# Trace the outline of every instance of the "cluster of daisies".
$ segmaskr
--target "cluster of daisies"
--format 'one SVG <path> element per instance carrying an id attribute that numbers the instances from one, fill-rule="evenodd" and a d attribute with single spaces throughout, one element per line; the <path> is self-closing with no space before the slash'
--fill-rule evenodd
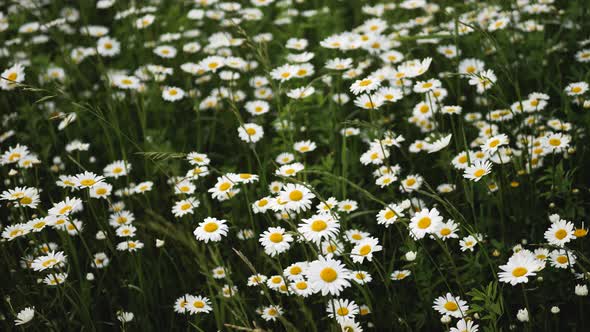
<path id="1" fill-rule="evenodd" d="M 319 325 L 331 324 L 347 332 L 415 325 L 434 329 L 439 320 L 450 332 L 476 332 L 488 322 L 481 304 L 464 288 L 495 282 L 507 295 L 516 286 L 543 282 L 543 277 L 575 280 L 571 291 L 580 298 L 589 295 L 582 242 L 589 232 L 582 221 L 570 214 L 556 184 L 576 176 L 572 159 L 577 158 L 586 127 L 576 122 L 590 107 L 590 87 L 583 66 L 590 62 L 590 39 L 577 41 L 573 50 L 558 39 L 543 55 L 551 59 L 566 54 L 581 67 L 563 75 L 564 84 L 537 85 L 522 72 L 526 55 L 510 58 L 514 49 L 528 48 L 528 36 L 547 33 L 546 27 L 563 18 L 559 31 L 574 32 L 582 25 L 564 18 L 568 12 L 553 0 L 520 0 L 504 4 L 468 0 L 463 4 L 417 0 L 360 4 L 360 13 L 344 14 L 341 2 L 329 1 L 319 9 L 302 0 L 255 0 L 245 1 L 197 0 L 170 5 L 151 0 L 144 7 L 113 0 L 99 0 L 89 8 L 64 7 L 56 12 L 47 1 L 24 1 L 0 13 L 0 33 L 7 37 L 0 49 L 0 99 L 17 111 L 1 115 L 0 164 L 3 177 L 0 208 L 7 216 L 0 228 L 0 243 L 49 295 L 64 296 L 80 276 L 100 290 L 104 278 L 125 278 L 104 273 L 119 263 L 119 255 L 132 258 L 145 271 L 153 268 L 151 254 L 167 257 L 178 273 L 192 274 L 192 266 L 176 266 L 182 255 L 197 255 L 199 281 L 169 291 L 167 306 L 190 324 L 212 330 L 213 324 L 261 322 L 272 329 L 302 324 L 292 308 L 300 305 Z M 385 293 L 423 287 L 424 263 L 439 271 L 420 298 L 399 299 L 404 306 L 427 308 L 434 323 L 395 314 L 395 322 L 383 323 Z M 561 302 L 547 296 L 547 303 L 529 303 L 525 293 L 535 291 L 523 288 L 524 302 L 515 301 L 502 312 L 512 330 L 534 322 L 548 304 L 552 314 L 559 314 Z M 520 244 L 499 241 L 531 224 L 513 220 L 508 206 L 528 203 L 526 195 L 551 198 L 548 210 L 530 211 L 536 224 Z M 139 307 L 111 312 L 122 326 L 146 322 Z M 14 313 L 14 325 L 24 325 L 43 314 L 30 305 Z M 171 146 L 182 151 L 156 153 L 152 161 L 146 148 Z M 191 135 L 169 138 L 165 123 Z M 105 134 L 95 138 L 84 128 L 90 122 Z M 462 274 L 476 269 L 480 275 L 467 282 Z M 45 98 L 27 101 L 32 93 L 52 92 Z M 149 289 L 139 289 L 147 308 Z M 197 144 L 195 135 L 213 143 Z M 85 260 L 72 247 L 78 243 Z M 543 237 L 533 235 L 544 228 Z"/>

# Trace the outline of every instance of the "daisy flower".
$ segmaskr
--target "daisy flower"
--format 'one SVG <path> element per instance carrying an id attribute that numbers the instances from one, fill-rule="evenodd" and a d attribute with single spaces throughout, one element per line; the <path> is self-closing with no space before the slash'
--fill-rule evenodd
<path id="1" fill-rule="evenodd" d="M 479 326 L 472 320 L 470 320 L 460 319 L 457 323 L 456 327 L 452 327 L 450 328 L 450 332 L 478 332 L 479 328 Z"/>
<path id="2" fill-rule="evenodd" d="M 335 197 L 330 197 L 324 202 L 320 202 L 316 207 L 317 212 L 321 214 L 322 213 L 328 213 L 333 210 L 337 207 L 339 203 L 336 199 Z"/>
<path id="3" fill-rule="evenodd" d="M 396 204 L 389 204 L 385 209 L 380 210 L 376 217 L 377 217 L 377 223 L 383 225 L 386 227 L 396 222 L 399 218 L 404 216 L 402 208 Z"/>
<path id="4" fill-rule="evenodd" d="M 546 151 L 549 151 L 553 153 L 558 153 L 563 151 L 567 149 L 572 138 L 568 135 L 560 133 L 551 133 L 541 138 L 541 142 Z"/>
<path id="5" fill-rule="evenodd" d="M 162 92 L 162 97 L 164 100 L 172 102 L 177 101 L 181 99 L 185 96 L 185 91 L 180 88 L 171 86 L 167 86 L 166 88 L 165 86 Z"/>
<path id="6" fill-rule="evenodd" d="M 304 298 L 309 296 L 313 294 L 313 290 L 310 285 L 308 281 L 307 282 L 304 278 L 300 278 L 290 283 L 290 287 L 291 291 L 295 293 L 296 295 L 304 297 Z"/>
<path id="7" fill-rule="evenodd" d="M 187 294 L 185 294 L 176 300 L 174 306 L 174 310 L 175 312 L 183 314 L 188 312 L 189 299 L 190 300 L 192 296 L 193 295 Z"/>
<path id="8" fill-rule="evenodd" d="M 256 274 L 249 277 L 247 285 L 250 286 L 257 286 L 263 284 L 267 281 L 268 278 L 265 276 L 261 274 Z"/>
<path id="9" fill-rule="evenodd" d="M 242 126 L 238 127 L 238 134 L 241 140 L 248 143 L 255 143 L 259 141 L 264 135 L 264 131 L 262 127 L 254 123 L 246 123 Z"/>
<path id="10" fill-rule="evenodd" d="M 307 262 L 298 262 L 292 264 L 286 268 L 284 269 L 283 273 L 288 279 L 293 281 L 298 280 L 302 278 L 303 272 L 307 267 Z"/>
<path id="11" fill-rule="evenodd" d="M 448 220 L 450 221 L 440 223 L 437 229 L 433 234 L 435 236 L 443 240 L 444 241 L 451 238 L 458 238 L 458 234 L 457 233 L 459 226 L 459 225 L 452 220 Z"/>
<path id="12" fill-rule="evenodd" d="M 527 283 L 529 279 L 528 278 L 536 275 L 538 271 L 544 268 L 545 264 L 544 262 L 537 259 L 534 254 L 527 250 L 522 250 L 512 255 L 508 260 L 507 264 L 499 266 L 501 272 L 498 272 L 498 277 L 501 282 L 509 283 L 513 286 L 520 283 Z"/>
<path id="13" fill-rule="evenodd" d="M 486 142 L 480 146 L 481 150 L 488 155 L 493 155 L 498 149 L 500 147 L 508 144 L 509 142 L 507 135 L 503 134 L 499 134 L 488 138 Z"/>
<path id="14" fill-rule="evenodd" d="M 358 263 L 363 263 L 365 257 L 368 261 L 372 261 L 373 253 L 382 250 L 382 246 L 378 244 L 379 242 L 377 238 L 369 237 L 357 243 L 351 252 L 352 261 Z"/>
<path id="15" fill-rule="evenodd" d="M 364 271 L 353 271 L 351 272 L 354 281 L 361 285 L 363 285 L 367 284 L 372 281 L 372 277 L 368 272 Z"/>
<path id="16" fill-rule="evenodd" d="M 447 293 L 446 295 L 436 298 L 434 302 L 433 308 L 438 311 L 442 315 L 448 315 L 457 318 L 461 318 L 466 317 L 469 307 L 466 301 L 461 300 L 461 297 L 453 296 L 451 293 Z"/>
<path id="17" fill-rule="evenodd" d="M 423 178 L 416 174 L 414 175 L 409 175 L 404 179 L 401 181 L 401 185 L 400 188 L 405 192 L 411 192 L 420 188 L 423 182 Z"/>
<path id="18" fill-rule="evenodd" d="M 344 200 L 338 203 L 338 210 L 339 212 L 350 213 L 358 209 L 358 204 L 356 201 L 352 200 Z"/>
<path id="19" fill-rule="evenodd" d="M 317 146 L 314 142 L 308 140 L 306 141 L 301 141 L 294 143 L 293 147 L 295 151 L 302 153 L 310 152 L 315 150 Z"/>
<path id="20" fill-rule="evenodd" d="M 296 175 L 299 172 L 304 169 L 304 165 L 301 163 L 296 162 L 291 164 L 283 165 L 276 170 L 274 174 L 287 177 L 292 177 Z"/>
<path id="21" fill-rule="evenodd" d="M 172 212 L 174 216 L 179 218 L 187 214 L 193 214 L 194 209 L 198 207 L 200 205 L 200 201 L 197 199 L 193 197 L 189 197 L 189 198 L 182 200 L 176 202 L 172 208 Z"/>
<path id="22" fill-rule="evenodd" d="M 66 261 L 66 257 L 63 252 L 59 251 L 58 252 L 52 251 L 46 255 L 38 257 L 34 260 L 31 266 L 34 271 L 41 271 L 52 268 L 57 267 L 62 267 Z"/>
<path id="23" fill-rule="evenodd" d="M 296 76 L 297 70 L 298 72 L 298 67 L 290 64 L 286 64 L 284 65 L 276 68 L 271 71 L 270 74 L 273 79 L 278 80 L 281 82 L 284 82 Z"/>
<path id="24" fill-rule="evenodd" d="M 312 216 L 306 219 L 302 219 L 302 223 L 298 224 L 298 232 L 301 233 L 306 240 L 313 243 L 318 244 L 324 240 L 334 239 L 338 234 L 340 225 L 338 221 L 333 218 L 329 213 L 320 213 Z"/>
<path id="25" fill-rule="evenodd" d="M 23 325 L 31 321 L 34 317 L 35 312 L 34 307 L 26 307 L 26 308 L 22 310 L 17 313 L 16 318 L 14 322 L 16 326 Z"/>
<path id="26" fill-rule="evenodd" d="M 351 85 L 350 90 L 353 94 L 357 95 L 363 93 L 368 93 L 373 91 L 379 88 L 381 81 L 379 78 L 370 76 L 361 80 L 357 80 Z"/>
<path id="27" fill-rule="evenodd" d="M 584 82 L 577 82 L 575 83 L 571 83 L 564 89 L 567 95 L 572 96 L 576 96 L 581 95 L 588 91 L 589 87 L 588 83 Z"/>
<path id="28" fill-rule="evenodd" d="M 210 300 L 206 297 L 200 296 L 195 296 L 189 295 L 186 299 L 187 302 L 185 310 L 192 314 L 203 313 L 208 313 L 212 311 Z"/>
<path id="29" fill-rule="evenodd" d="M 66 197 L 65 200 L 55 204 L 52 208 L 48 210 L 48 215 L 62 216 L 62 215 L 66 216 L 70 214 L 82 210 L 82 201 L 78 198 L 74 198 Z"/>
<path id="30" fill-rule="evenodd" d="M 321 292 L 324 296 L 329 294 L 337 297 L 342 291 L 343 289 L 351 286 L 349 280 L 352 278 L 351 273 L 340 261 L 320 256 L 317 260 L 311 262 L 305 273 L 315 293 Z"/>
<path id="31" fill-rule="evenodd" d="M 443 220 L 436 208 L 429 210 L 425 208 L 415 214 L 412 218 L 409 226 L 410 230 L 410 235 L 415 239 L 422 239 L 426 234 L 430 234 L 434 233 L 438 229 L 439 225 Z"/>
<path id="32" fill-rule="evenodd" d="M 100 38 L 97 42 L 97 48 L 98 54 L 107 57 L 112 57 L 120 53 L 120 42 L 115 39 L 114 39 L 107 36 Z"/>
<path id="33" fill-rule="evenodd" d="M 464 252 L 468 250 L 472 252 L 474 251 L 474 246 L 478 243 L 478 239 L 471 235 L 468 235 L 459 241 L 461 251 Z"/>
<path id="34" fill-rule="evenodd" d="M 48 275 L 43 279 L 43 283 L 49 286 L 56 286 L 56 285 L 64 283 L 68 276 L 68 274 L 66 273 L 53 273 Z"/>
<path id="35" fill-rule="evenodd" d="M 215 242 L 221 241 L 222 237 L 226 237 L 228 230 L 227 221 L 222 219 L 221 220 L 210 217 L 206 217 L 198 226 L 193 233 L 197 240 L 207 243 L 210 241 Z"/>
<path id="36" fill-rule="evenodd" d="M 25 77 L 24 67 L 21 63 L 16 63 L 11 67 L 5 70 L 1 73 L 0 84 L 0 88 L 3 90 L 11 90 L 15 88 L 18 84 L 24 81 Z"/>
<path id="37" fill-rule="evenodd" d="M 491 70 L 487 70 L 473 75 L 472 76 L 469 81 L 469 85 L 475 85 L 479 94 L 481 94 L 485 91 L 489 89 L 494 85 L 497 80 L 495 73 Z"/>
<path id="38" fill-rule="evenodd" d="M 96 184 L 102 182 L 104 179 L 104 177 L 98 175 L 91 172 L 86 171 L 86 172 L 76 175 L 74 179 L 75 179 L 76 186 L 79 188 L 91 188 Z"/>
<path id="39" fill-rule="evenodd" d="M 262 309 L 262 313 L 261 316 L 264 320 L 269 321 L 274 321 L 280 316 L 283 314 L 283 309 L 279 306 L 275 305 L 271 305 Z"/>
<path id="40" fill-rule="evenodd" d="M 346 319 L 353 319 L 355 315 L 359 314 L 359 309 L 357 304 L 353 301 L 345 299 L 333 299 L 328 302 L 326 310 L 330 318 L 335 318 L 339 323 Z"/>
<path id="41" fill-rule="evenodd" d="M 471 165 L 465 168 L 464 173 L 464 178 L 477 182 L 484 176 L 490 173 L 492 164 L 488 161 L 475 160 Z"/>
<path id="42" fill-rule="evenodd" d="M 572 253 L 563 249 L 558 250 L 553 250 L 550 254 L 549 260 L 552 267 L 565 269 L 574 266 L 576 262 L 576 256 Z"/>
<path id="43" fill-rule="evenodd" d="M 574 239 L 574 224 L 565 220 L 559 220 L 551 225 L 549 229 L 543 234 L 548 243 L 555 246 L 563 247 L 567 243 Z"/>
<path id="44" fill-rule="evenodd" d="M 270 227 L 264 232 L 260 236 L 259 241 L 264 247 L 265 253 L 273 257 L 279 254 L 284 252 L 290 248 L 290 244 L 293 240 L 293 236 L 285 232 L 285 229 L 281 227 Z"/>
<path id="45" fill-rule="evenodd" d="M 11 241 L 21 236 L 23 236 L 27 234 L 32 230 L 30 225 L 26 223 L 19 223 L 11 225 L 5 227 L 2 232 L 2 238 L 6 239 L 9 241 Z"/>
<path id="46" fill-rule="evenodd" d="M 141 241 L 133 240 L 126 240 L 128 241 L 121 242 L 117 244 L 116 249 L 120 251 L 125 251 L 134 252 L 144 247 L 144 245 Z"/>
<path id="47" fill-rule="evenodd" d="M 109 177 L 118 178 L 118 177 L 127 175 L 131 169 L 132 165 L 128 162 L 123 160 L 119 160 L 113 162 L 109 164 L 103 169 L 103 173 L 105 177 Z"/>
<path id="48" fill-rule="evenodd" d="M 297 212 L 309 210 L 311 206 L 311 201 L 315 196 L 307 187 L 297 184 L 287 183 L 281 190 L 278 195 L 281 201 L 285 202 L 285 209 L 291 211 Z"/>
<path id="49" fill-rule="evenodd" d="M 411 271 L 407 270 L 397 270 L 393 272 L 392 273 L 390 276 L 391 279 L 395 281 L 399 281 L 404 279 L 410 276 L 411 275 Z"/>
<path id="50" fill-rule="evenodd" d="M 430 153 L 434 153 L 439 151 L 443 149 L 448 146 L 452 137 L 452 134 L 448 134 L 450 135 L 440 137 L 440 138 L 431 143 L 427 143 L 425 147 L 429 154 Z"/>

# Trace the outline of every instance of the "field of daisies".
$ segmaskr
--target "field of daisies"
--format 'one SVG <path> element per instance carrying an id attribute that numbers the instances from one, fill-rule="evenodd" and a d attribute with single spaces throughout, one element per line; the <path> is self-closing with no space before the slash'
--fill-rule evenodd
<path id="1" fill-rule="evenodd" d="M 590 254 L 587 219 L 590 200 L 590 1 L 576 0 L 453 1 L 447 0 L 181 0 L 122 1 L 2 0 L 0 12 L 0 331 L 291 331 L 330 332 L 385 331 L 589 331 Z"/>

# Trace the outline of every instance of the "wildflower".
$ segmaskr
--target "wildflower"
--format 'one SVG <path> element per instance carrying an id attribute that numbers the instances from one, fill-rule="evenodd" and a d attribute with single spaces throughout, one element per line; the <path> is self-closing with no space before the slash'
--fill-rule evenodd
<path id="1" fill-rule="evenodd" d="M 447 293 L 446 295 L 436 298 L 434 302 L 433 308 L 438 311 L 442 315 L 448 315 L 457 318 L 461 318 L 465 317 L 469 308 L 466 301 L 461 300 L 461 298 L 457 296 L 452 295 L 451 293 Z"/>
<path id="2" fill-rule="evenodd" d="M 259 242 L 263 245 L 266 253 L 271 256 L 276 256 L 276 255 L 284 252 L 290 248 L 290 242 L 294 241 L 292 235 L 286 233 L 284 228 L 280 227 L 270 227 L 263 233 L 260 236 Z"/>
<path id="3" fill-rule="evenodd" d="M 484 176 L 491 172 L 491 163 L 488 161 L 483 161 L 475 160 L 473 164 L 467 167 L 464 171 L 464 178 L 477 182 Z"/>
<path id="4" fill-rule="evenodd" d="M 3 90 L 13 90 L 18 84 L 23 82 L 25 78 L 24 66 L 20 63 L 16 63 L 11 67 L 3 71 L 0 75 L 0 88 Z"/>
<path id="5" fill-rule="evenodd" d="M 23 325 L 31 321 L 34 317 L 35 312 L 34 307 L 27 307 L 17 313 L 15 321 L 14 321 L 16 326 L 21 325 Z"/>
<path id="6" fill-rule="evenodd" d="M 431 234 L 435 232 L 439 226 L 443 219 L 439 214 L 438 210 L 435 208 L 429 210 L 425 208 L 415 214 L 412 218 L 409 226 L 410 230 L 410 234 L 413 238 L 417 239 L 421 239 L 427 234 Z"/>
<path id="7" fill-rule="evenodd" d="M 311 262 L 305 273 L 315 293 L 321 292 L 324 296 L 328 294 L 338 296 L 344 288 L 350 287 L 351 272 L 347 269 L 344 266 L 340 261 L 329 258 L 320 257 L 316 260 Z"/>
<path id="8" fill-rule="evenodd" d="M 551 225 L 549 229 L 543 234 L 545 238 L 549 244 L 557 246 L 562 247 L 567 243 L 574 239 L 574 227 L 573 223 L 563 220 L 559 220 Z"/>
<path id="9" fill-rule="evenodd" d="M 507 264 L 499 266 L 502 271 L 498 273 L 499 279 L 502 282 L 509 283 L 513 286 L 520 283 L 527 283 L 530 277 L 535 276 L 537 272 L 544 268 L 545 264 L 544 262 L 538 260 L 535 255 L 528 251 L 521 251 L 516 253 L 508 260 Z"/>
<path id="10" fill-rule="evenodd" d="M 373 253 L 382 250 L 382 246 L 378 245 L 378 239 L 370 237 L 358 242 L 352 250 L 351 255 L 353 262 L 360 263 L 364 262 L 365 257 L 368 261 L 372 261 Z"/>
<path id="11" fill-rule="evenodd" d="M 346 299 L 333 299 L 328 302 L 327 307 L 327 312 L 329 317 L 334 318 L 339 322 L 341 322 L 347 319 L 353 319 L 355 315 L 359 314 L 359 309 L 357 304 L 353 301 L 350 301 Z"/>
<path id="12" fill-rule="evenodd" d="M 220 219 L 222 220 L 210 217 L 206 217 L 198 226 L 193 233 L 197 240 L 207 243 L 210 241 L 215 242 L 219 242 L 222 238 L 226 236 L 228 231 L 228 227 L 226 224 L 226 220 Z"/>

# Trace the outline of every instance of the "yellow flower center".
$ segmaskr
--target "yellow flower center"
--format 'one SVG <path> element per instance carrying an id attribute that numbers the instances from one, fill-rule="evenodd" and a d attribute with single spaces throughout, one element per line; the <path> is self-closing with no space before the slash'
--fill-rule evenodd
<path id="1" fill-rule="evenodd" d="M 327 224 L 325 221 L 321 220 L 315 220 L 311 225 L 311 229 L 316 232 L 319 232 L 324 230 L 327 228 Z"/>
<path id="2" fill-rule="evenodd" d="M 180 209 L 184 211 L 185 211 L 191 208 L 191 204 L 189 203 L 185 203 L 181 205 Z"/>
<path id="3" fill-rule="evenodd" d="M 428 217 L 422 217 L 418 222 L 418 224 L 417 224 L 420 229 L 424 229 L 428 228 L 431 224 L 431 219 Z"/>
<path id="4" fill-rule="evenodd" d="M 576 86 L 572 88 L 571 91 L 575 93 L 578 93 L 582 91 L 582 88 L 578 86 Z"/>
<path id="5" fill-rule="evenodd" d="M 72 206 L 66 205 L 68 206 L 65 206 L 61 209 L 59 210 L 59 214 L 65 214 L 69 212 L 73 209 Z"/>
<path id="6" fill-rule="evenodd" d="M 567 234 L 566 230 L 562 229 L 559 229 L 559 230 L 555 232 L 555 237 L 559 240 L 560 240 L 564 239 L 567 235 Z"/>
<path id="7" fill-rule="evenodd" d="M 231 183 L 227 182 L 222 183 L 219 187 L 219 188 L 221 191 L 225 191 L 229 189 L 231 187 Z"/>
<path id="8" fill-rule="evenodd" d="M 57 260 L 53 258 L 47 260 L 42 263 L 42 266 L 47 268 L 48 267 L 53 265 L 57 263 Z"/>
<path id="9" fill-rule="evenodd" d="M 349 310 L 345 307 L 341 307 L 337 310 L 337 314 L 341 316 L 345 316 L 349 314 Z"/>
<path id="10" fill-rule="evenodd" d="M 206 232 L 210 233 L 214 232 L 218 229 L 218 225 L 217 224 L 213 222 L 208 222 L 210 223 L 205 224 L 203 228 Z"/>
<path id="11" fill-rule="evenodd" d="M 99 195 L 103 195 L 107 193 L 107 189 L 103 188 L 100 188 L 96 190 L 96 194 Z"/>
<path id="12" fill-rule="evenodd" d="M 204 304 L 202 301 L 195 301 L 194 304 L 193 304 L 195 308 L 204 308 L 205 305 Z"/>
<path id="13" fill-rule="evenodd" d="M 451 234 L 451 229 L 447 228 L 442 228 L 444 229 L 441 229 L 440 233 L 442 236 L 446 236 L 450 234 Z"/>
<path id="14" fill-rule="evenodd" d="M 302 281 L 296 283 L 296 288 L 300 290 L 304 290 L 307 289 L 308 286 L 306 282 Z"/>
<path id="15" fill-rule="evenodd" d="M 528 273 L 528 270 L 526 268 L 522 267 L 517 267 L 512 271 L 512 275 L 515 277 L 521 277 Z"/>
<path id="16" fill-rule="evenodd" d="M 449 311 L 455 311 L 459 308 L 457 304 L 455 302 L 449 301 L 444 304 L 444 308 Z"/>
<path id="17" fill-rule="evenodd" d="M 480 178 L 478 177 L 482 177 L 485 173 L 485 170 L 483 169 L 479 169 L 474 172 L 474 176 Z"/>
<path id="18" fill-rule="evenodd" d="M 273 233 L 269 236 L 269 240 L 274 243 L 279 243 L 283 241 L 283 235 L 280 233 Z"/>
<path id="19" fill-rule="evenodd" d="M 300 201 L 303 197 L 303 193 L 299 190 L 293 190 L 289 195 L 289 199 L 292 201 Z"/>
<path id="20" fill-rule="evenodd" d="M 33 202 L 32 198 L 26 196 L 22 198 L 19 201 L 20 204 L 23 205 L 31 204 Z"/>
<path id="21" fill-rule="evenodd" d="M 369 254 L 371 251 L 371 246 L 369 245 L 365 245 L 360 248 L 359 253 L 361 256 L 365 256 Z"/>
<path id="22" fill-rule="evenodd" d="M 557 262 L 561 264 L 565 264 L 569 261 L 568 260 L 566 256 L 558 256 L 556 259 Z"/>
<path id="23" fill-rule="evenodd" d="M 247 127 L 246 132 L 249 136 L 255 135 L 253 134 L 256 134 L 256 130 L 253 128 L 248 128 Z"/>
<path id="24" fill-rule="evenodd" d="M 494 140 L 490 142 L 489 146 L 492 148 L 493 148 L 497 147 L 500 143 L 501 142 L 497 139 L 494 139 Z"/>
<path id="25" fill-rule="evenodd" d="M 360 86 L 365 87 L 371 84 L 373 82 L 369 79 L 365 79 L 359 82 L 359 84 Z"/>
<path id="26" fill-rule="evenodd" d="M 416 179 L 412 178 L 411 178 L 407 180 L 406 179 L 406 184 L 407 186 L 411 186 L 415 184 L 416 183 Z"/>
<path id="27" fill-rule="evenodd" d="M 95 184 L 97 182 L 93 179 L 85 179 L 80 181 L 80 184 L 84 186 L 91 186 Z"/>
<path id="28" fill-rule="evenodd" d="M 561 140 L 557 138 L 552 138 L 549 140 L 549 144 L 552 146 L 559 146 L 561 144 Z"/>
<path id="29" fill-rule="evenodd" d="M 391 211 L 393 210 L 389 210 L 385 213 L 384 217 L 388 220 L 396 216 L 395 212 Z"/>
<path id="30" fill-rule="evenodd" d="M 295 266 L 290 269 L 290 273 L 293 275 L 297 275 L 301 273 L 302 271 L 302 270 L 299 266 Z"/>
<path id="31" fill-rule="evenodd" d="M 330 267 L 325 267 L 320 273 L 320 278 L 324 281 L 330 283 L 336 280 L 338 276 L 338 273 L 334 269 Z"/>

